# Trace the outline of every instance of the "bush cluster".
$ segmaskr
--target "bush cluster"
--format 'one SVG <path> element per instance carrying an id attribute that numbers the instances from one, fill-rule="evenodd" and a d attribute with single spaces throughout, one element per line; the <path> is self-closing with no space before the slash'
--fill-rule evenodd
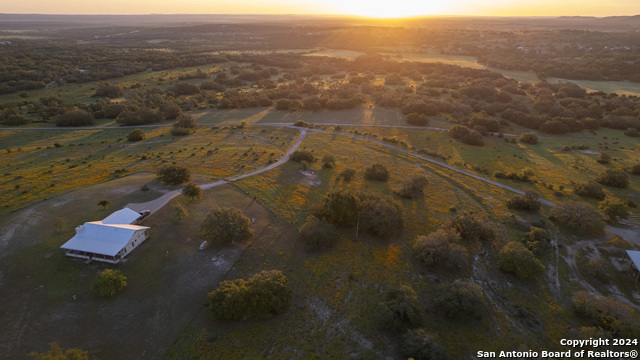
<path id="1" fill-rule="evenodd" d="M 560 203 L 553 207 L 550 211 L 549 219 L 570 230 L 582 234 L 599 234 L 604 230 L 605 224 L 601 216 L 594 208 L 587 204 L 580 202 L 568 201 Z"/>
<path id="2" fill-rule="evenodd" d="M 449 130 L 449 135 L 455 139 L 459 139 L 464 143 L 469 145 L 480 146 L 484 145 L 483 137 L 481 133 L 475 130 L 472 130 L 467 127 L 463 125 L 455 124 Z"/>
<path id="3" fill-rule="evenodd" d="M 496 238 L 497 234 L 495 227 L 491 224 L 479 213 L 473 213 L 465 212 L 453 218 L 449 218 L 443 225 L 443 230 L 451 230 L 457 233 L 464 241 L 492 241 Z"/>
<path id="4" fill-rule="evenodd" d="M 545 269 L 544 265 L 535 257 L 535 255 L 522 244 L 518 242 L 513 241 L 504 246 L 499 253 L 498 260 L 498 264 L 501 269 L 507 272 L 513 273 L 517 277 L 523 279 L 540 277 L 544 273 Z"/>
<path id="5" fill-rule="evenodd" d="M 419 360 L 450 360 L 451 357 L 448 351 L 442 346 L 435 341 L 433 336 L 428 333 L 423 329 L 411 329 L 402 336 L 402 342 L 400 348 L 401 353 L 405 358 Z"/>
<path id="6" fill-rule="evenodd" d="M 440 290 L 440 294 L 435 300 L 435 306 L 449 318 L 481 318 L 487 306 L 484 294 L 480 286 L 468 280 L 457 279 L 451 284 L 443 286 Z"/>
<path id="7" fill-rule="evenodd" d="M 229 207 L 225 208 L 216 207 L 210 211 L 200 226 L 200 234 L 213 243 L 219 245 L 225 245 L 237 242 L 244 242 L 249 240 L 253 235 L 252 222 L 240 210 Z"/>
<path id="8" fill-rule="evenodd" d="M 469 256 L 468 252 L 460 243 L 460 237 L 454 230 L 448 230 L 440 229 L 427 235 L 419 236 L 415 241 L 412 248 L 412 253 L 415 259 L 426 266 L 443 266 L 449 269 L 461 269 L 468 264 Z"/>
<path id="9" fill-rule="evenodd" d="M 531 190 L 525 190 L 523 195 L 514 195 L 508 200 L 506 204 L 508 208 L 512 209 L 529 211 L 534 212 L 539 210 L 541 206 L 538 195 L 537 193 Z"/>
<path id="10" fill-rule="evenodd" d="M 309 251 L 325 250 L 331 247 L 337 242 L 339 234 L 333 224 L 327 222 L 326 220 L 317 218 L 316 216 L 310 215 L 302 226 L 298 229 L 298 238 L 304 245 L 306 250 Z"/>
<path id="11" fill-rule="evenodd" d="M 623 170 L 611 169 L 607 169 L 606 171 L 597 177 L 596 182 L 597 182 L 603 185 L 615 187 L 620 188 L 624 188 L 628 187 L 629 181 L 628 176 Z"/>
<path id="12" fill-rule="evenodd" d="M 280 271 L 274 270 L 260 272 L 248 280 L 240 279 L 233 281 L 224 281 L 213 291 L 208 294 L 208 305 L 213 317 L 219 319 L 236 319 L 267 318 L 284 312 L 290 307 L 292 299 L 291 289 L 286 278 Z"/>
<path id="13" fill-rule="evenodd" d="M 166 184 L 171 185 L 177 185 L 181 184 L 190 180 L 190 171 L 186 168 L 181 166 L 175 165 L 170 165 L 162 168 L 157 171 L 157 176 L 160 181 Z"/>
<path id="14" fill-rule="evenodd" d="M 423 193 L 424 188 L 428 185 L 428 180 L 425 176 L 421 175 L 414 175 L 404 181 L 401 186 L 396 192 L 399 196 L 408 199 L 412 199 L 419 196 Z"/>
<path id="15" fill-rule="evenodd" d="M 296 151 L 290 155 L 290 160 L 294 161 L 299 162 L 305 161 L 310 164 L 316 161 L 316 156 L 315 158 L 314 154 L 309 151 L 305 150 L 298 150 Z"/>
<path id="16" fill-rule="evenodd" d="M 127 278 L 118 270 L 106 269 L 101 272 L 96 280 L 91 284 L 91 288 L 94 292 L 100 296 L 105 297 L 109 297 L 113 296 L 117 293 L 124 289 L 127 285 Z"/>
<path id="17" fill-rule="evenodd" d="M 589 182 L 575 183 L 573 184 L 574 192 L 578 195 L 585 197 L 593 198 L 595 199 L 602 200 L 606 197 L 603 186 L 596 182 L 592 181 L 587 181 Z"/>
<path id="18" fill-rule="evenodd" d="M 423 311 L 418 300 L 418 297 L 414 290 L 408 285 L 401 285 L 400 287 L 388 291 L 385 297 L 385 301 L 378 303 L 375 314 L 376 320 L 381 328 L 393 331 L 403 331 L 409 328 L 416 328 L 422 325 L 424 318 Z"/>
<path id="19" fill-rule="evenodd" d="M 373 193 L 357 192 L 347 189 L 337 189 L 330 192 L 324 197 L 320 206 L 316 211 L 317 217 L 325 220 L 330 223 L 340 226 L 356 226 L 359 220 L 359 230 L 367 232 L 372 235 L 384 238 L 388 238 L 400 232 L 403 225 L 402 209 L 399 203 L 387 197 L 382 197 Z"/>
<path id="20" fill-rule="evenodd" d="M 377 163 L 366 169 L 364 174 L 365 178 L 369 180 L 382 181 L 388 181 L 389 177 L 389 172 L 383 164 Z"/>
<path id="21" fill-rule="evenodd" d="M 135 129 L 133 130 L 127 134 L 127 140 L 131 142 L 135 142 L 140 141 L 145 139 L 146 134 L 140 129 Z"/>
<path id="22" fill-rule="evenodd" d="M 538 138 L 536 134 L 534 133 L 529 132 L 527 133 L 522 133 L 519 138 L 519 139 L 521 142 L 533 145 L 538 144 Z"/>
<path id="23" fill-rule="evenodd" d="M 574 312 L 581 317 L 590 320 L 592 324 L 606 330 L 610 331 L 615 335 L 624 336 L 633 332 L 637 332 L 637 325 L 635 325 L 635 331 L 632 318 L 633 310 L 625 304 L 609 296 L 600 296 L 589 293 L 585 291 L 578 291 L 572 298 Z"/>

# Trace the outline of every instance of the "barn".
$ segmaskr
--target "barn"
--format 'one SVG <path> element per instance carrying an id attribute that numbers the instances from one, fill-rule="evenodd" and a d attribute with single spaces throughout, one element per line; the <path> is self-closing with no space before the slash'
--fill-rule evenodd
<path id="1" fill-rule="evenodd" d="M 137 224 L 149 213 L 147 212 L 138 213 L 128 208 L 124 208 L 113 213 L 100 221 L 87 222 L 77 227 L 75 236 L 65 243 L 60 248 L 64 249 L 67 256 L 83 259 L 100 261 L 114 264 L 123 260 L 129 253 L 143 242 L 149 237 L 149 227 L 141 226 Z"/>

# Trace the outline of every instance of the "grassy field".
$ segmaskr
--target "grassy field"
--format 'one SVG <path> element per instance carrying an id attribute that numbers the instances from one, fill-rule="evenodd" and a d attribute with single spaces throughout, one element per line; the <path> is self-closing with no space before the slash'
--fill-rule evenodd
<path id="1" fill-rule="evenodd" d="M 139 172 L 154 172 L 164 165 L 179 164 L 189 167 L 194 174 L 196 182 L 204 182 L 239 175 L 265 166 L 281 157 L 298 135 L 296 130 L 281 128 L 257 128 L 235 129 L 230 127 L 218 128 L 202 128 L 194 134 L 186 137 L 173 137 L 168 127 L 145 128 L 146 139 L 140 142 L 128 142 L 123 140 L 131 129 L 77 130 L 0 130 L 0 172 L 4 175 L 0 183 L 0 213 L 7 213 L 50 197 L 89 185 L 113 179 L 128 174 Z"/>
<path id="2" fill-rule="evenodd" d="M 587 324 L 573 316 L 570 297 L 580 289 L 620 298 L 638 307 L 639 291 L 629 280 L 619 260 L 622 248 L 640 249 L 636 225 L 620 227 L 631 235 L 624 239 L 612 235 L 578 237 L 556 228 L 548 219 L 548 206 L 538 214 L 510 210 L 505 206 L 512 192 L 387 147 L 340 134 L 363 136 L 372 140 L 393 139 L 415 153 L 422 149 L 445 163 L 519 189 L 533 188 L 546 200 L 582 200 L 596 207 L 598 202 L 573 195 L 572 182 L 591 180 L 607 169 L 624 167 L 640 160 L 638 141 L 613 130 L 540 137 L 540 144 L 511 143 L 497 136 L 486 137 L 482 148 L 456 142 L 443 131 L 372 126 L 406 126 L 406 119 L 396 110 L 368 106 L 342 111 L 288 112 L 267 108 L 194 111 L 201 128 L 188 137 L 173 137 L 168 127 L 145 127 L 146 140 L 135 143 L 124 140 L 130 129 L 0 130 L 0 296 L 7 301 L 0 310 L 0 347 L 7 350 L 0 358 L 14 358 L 33 350 L 44 350 L 50 341 L 59 341 L 63 347 L 84 347 L 96 359 L 295 358 L 382 358 L 398 356 L 399 334 L 381 330 L 373 319 L 386 291 L 404 283 L 415 288 L 426 316 L 425 328 L 458 359 L 480 351 L 529 349 L 566 350 L 557 344 L 573 328 Z M 326 130 L 335 130 L 334 123 L 346 124 L 336 133 L 309 133 L 299 149 L 311 151 L 318 159 L 332 154 L 337 161 L 335 169 L 322 168 L 318 161 L 305 170 L 295 162 L 205 192 L 203 200 L 191 202 L 180 196 L 145 221 L 152 229 L 151 238 L 117 267 L 129 278 L 129 288 L 114 299 L 100 299 L 91 294 L 88 287 L 104 264 L 84 264 L 64 257 L 59 246 L 72 236 L 74 227 L 86 221 L 97 220 L 128 203 L 150 201 L 177 187 L 167 187 L 155 180 L 154 172 L 163 165 L 178 164 L 191 168 L 194 182 L 201 184 L 249 172 L 279 160 L 299 135 L 296 129 L 250 125 L 291 124 L 300 119 Z M 403 209 L 404 227 L 388 239 L 380 239 L 361 232 L 356 240 L 354 228 L 340 228 L 336 247 L 322 252 L 306 253 L 297 237 L 298 228 L 331 190 L 342 188 L 370 191 L 394 199 Z M 291 284 L 294 300 L 290 311 L 268 320 L 232 321 L 212 320 L 205 304 L 206 296 L 222 280 L 248 278 L 261 270 L 281 269 Z M 414 239 L 437 230 L 445 221 L 464 211 L 479 213 L 498 230 L 495 241 L 463 244 L 472 256 L 460 271 L 423 267 L 411 256 Z M 537 256 L 547 266 L 546 275 L 534 280 L 521 280 L 498 269 L 498 251 L 510 241 L 520 241 L 532 223 L 542 224 L 553 240 L 550 249 Z M 234 206 L 254 220 L 255 239 L 250 244 L 200 250 L 199 224 L 213 206 Z M 459 278 L 471 279 L 482 288 L 489 304 L 481 320 L 449 320 L 433 305 L 443 286 Z M 191 68 L 160 72 L 147 72 L 113 81 L 128 88 L 138 83 L 165 88 Z M 31 92 L 31 97 L 61 92 L 66 101 L 90 102 L 94 84 L 68 85 Z M 408 201 L 394 193 L 407 178 L 420 173 L 430 179 L 423 196 Z M 467 57 L 404 53 L 396 60 L 472 64 L 475 59 Z M 631 174 L 628 189 L 605 188 L 607 196 L 640 203 L 640 177 Z M 534 171 L 533 181 L 527 183 L 493 178 L 494 171 L 520 171 L 528 167 Z M 392 174 L 388 182 L 366 181 L 362 173 L 374 163 L 383 163 Z M 609 273 L 604 279 L 590 274 L 588 261 L 602 257 Z M 189 210 L 189 217 L 183 223 L 176 220 L 173 206 L 179 203 Z M 324 49 L 313 55 L 356 57 L 359 53 Z M 350 183 L 339 179 L 338 174 L 349 167 L 357 172 Z M 614 159 L 610 165 L 595 161 L 601 151 L 609 151 Z M 507 72 L 521 81 L 535 81 L 533 73 Z M 429 126 L 447 128 L 452 124 L 442 118 L 432 118 Z M 112 201 L 111 209 L 103 210 L 96 204 L 104 198 Z M 562 147 L 588 146 L 588 151 L 562 151 Z M 503 131 L 516 134 L 527 130 L 513 125 Z M 99 126 L 113 125 L 113 120 L 100 120 Z M 633 221 L 638 221 L 638 209 L 633 209 Z M 126 332 L 145 336 L 121 336 Z"/>
<path id="3" fill-rule="evenodd" d="M 640 95 L 640 83 L 636 83 L 627 81 L 602 81 L 580 80 L 571 80 L 555 78 L 548 78 L 547 81 L 551 83 L 561 83 L 570 82 L 589 90 L 594 91 L 600 91 L 608 93 L 615 93 L 623 95 L 633 95 L 637 96 Z"/>
<path id="4" fill-rule="evenodd" d="M 570 310 L 569 296 L 582 287 L 573 278 L 583 279 L 604 294 L 611 294 L 611 285 L 631 300 L 637 290 L 616 269 L 617 247 L 604 239 L 581 239 L 561 234 L 562 256 L 578 258 L 577 265 L 559 258 L 557 270 L 563 287 L 554 291 L 549 277 L 525 282 L 496 269 L 497 251 L 506 243 L 524 236 L 515 223 L 541 221 L 546 215 L 509 212 L 504 203 L 512 193 L 383 146 L 334 134 L 310 133 L 300 148 L 311 151 L 319 158 L 331 153 L 337 159 L 336 169 L 324 169 L 316 162 L 306 171 L 294 162 L 220 188 L 207 191 L 203 200 L 191 203 L 179 197 L 144 223 L 152 228 L 152 238 L 118 267 L 129 279 L 129 288 L 114 300 L 99 299 L 90 294 L 87 287 L 103 265 L 86 265 L 64 257 L 58 248 L 71 235 L 73 226 L 109 213 L 98 208 L 96 195 L 111 198 L 115 209 L 129 202 L 144 202 L 168 190 L 156 183 L 137 158 L 145 153 L 196 167 L 199 180 L 204 181 L 257 166 L 269 159 L 256 150 L 259 145 L 284 151 L 295 137 L 293 130 L 254 127 L 202 129 L 190 139 L 172 139 L 163 128 L 150 129 L 146 142 L 131 146 L 114 138 L 125 134 L 125 130 L 60 130 L 44 133 L 11 130 L 6 136 L 8 147 L 19 162 L 8 170 L 17 174 L 46 157 L 37 152 L 70 151 L 56 155 L 64 165 L 80 162 L 94 147 L 112 159 L 114 168 L 128 168 L 128 175 L 90 187 L 77 182 L 79 190 L 57 196 L 6 216 L 0 226 L 6 235 L 14 224 L 27 224 L 31 232 L 14 232 L 2 238 L 7 262 L 0 269 L 4 283 L 3 298 L 13 299 L 4 307 L 11 315 L 6 317 L 3 344 L 9 344 L 10 353 L 45 348 L 48 341 L 57 340 L 65 347 L 84 347 L 97 358 L 137 358 L 143 350 L 148 356 L 170 359 L 211 358 L 313 358 L 320 352 L 328 358 L 340 358 L 349 354 L 362 358 L 382 358 L 397 354 L 398 335 L 380 330 L 372 319 L 386 291 L 400 284 L 410 284 L 417 292 L 426 314 L 425 328 L 450 350 L 453 358 L 461 358 L 480 349 L 491 351 L 526 348 L 563 350 L 556 344 L 575 323 Z M 535 167 L 537 185 L 505 182 L 512 187 L 534 186 L 547 198 L 554 192 L 541 184 L 541 179 L 557 187 L 571 179 L 584 179 L 585 171 L 570 164 L 584 162 L 590 177 L 607 166 L 595 163 L 595 155 L 576 152 L 561 153 L 560 146 L 583 142 L 595 150 L 608 147 L 621 162 L 633 160 L 637 150 L 631 138 L 618 138 L 620 132 L 608 131 L 541 140 L 539 145 L 510 144 L 496 137 L 480 148 L 461 144 L 439 131 L 365 127 L 344 128 L 341 132 L 367 134 L 370 138 L 396 137 L 407 142 L 411 149 L 423 148 L 446 155 L 448 163 L 472 171 Z M 361 233 L 356 241 L 354 229 L 341 229 L 337 246 L 322 253 L 306 253 L 297 239 L 297 229 L 329 190 L 342 187 L 373 191 L 400 202 L 406 223 L 402 231 L 386 241 Z M 246 278 L 262 270 L 281 269 L 293 287 L 294 305 L 284 314 L 271 319 L 240 322 L 212 320 L 202 302 L 219 281 Z M 452 208 L 483 213 L 498 229 L 499 236 L 493 243 L 464 245 L 476 256 L 471 265 L 457 272 L 423 268 L 410 257 L 414 238 L 433 231 L 454 214 Z M 256 220 L 257 239 L 246 247 L 212 248 L 199 252 L 198 224 L 213 205 L 237 207 Z M 481 285 L 491 305 L 481 320 L 453 321 L 445 318 L 433 305 L 441 285 L 469 276 Z M 423 197 L 405 201 L 393 193 L 411 174 L 424 174 L 430 180 Z M 599 253 L 610 259 L 611 279 L 606 283 L 586 275 L 585 261 Z M 363 179 L 364 169 L 377 161 L 386 165 L 392 176 L 387 184 Z M 208 112 L 214 121 L 259 121 L 251 111 Z M 123 327 L 145 333 L 149 343 L 134 336 L 113 344 L 109 342 Z M 175 223 L 172 205 L 180 201 L 191 214 L 185 223 Z M 637 195 L 638 179 L 632 178 L 632 189 L 618 192 L 608 189 L 610 196 Z M 351 182 L 340 181 L 336 175 L 350 167 L 358 173 Z M 46 215 L 54 209 L 65 216 L 65 223 L 58 232 L 55 218 Z M 557 257 L 551 252 L 541 255 L 543 262 L 554 269 Z M 11 328 L 38 323 L 15 335 Z M 148 183 L 152 190 L 145 195 L 139 188 Z M 77 335 L 89 326 L 100 330 Z M 80 158 L 73 157 L 78 148 L 85 150 Z M 91 167 L 103 167 L 102 158 Z M 257 155 L 260 161 L 244 162 Z M 37 233 L 42 228 L 52 229 L 47 233 Z"/>
<path id="5" fill-rule="evenodd" d="M 483 66 L 477 63 L 477 58 L 473 56 L 468 56 L 450 55 L 435 53 L 402 53 L 398 54 L 394 53 L 382 53 L 382 55 L 389 55 L 393 59 L 397 61 L 432 63 L 438 63 L 461 66 L 461 67 L 478 68 L 483 68 Z"/>
<path id="6" fill-rule="evenodd" d="M 363 358 L 383 358 L 395 352 L 394 335 L 378 330 L 371 320 L 377 303 L 382 300 L 384 291 L 398 284 L 411 284 L 420 296 L 427 311 L 427 331 L 437 334 L 439 341 L 452 351 L 453 358 L 460 358 L 481 348 L 490 351 L 521 348 L 558 348 L 556 340 L 564 335 L 571 322 L 565 300 L 559 301 L 547 287 L 545 281 L 519 281 L 495 269 L 495 250 L 508 241 L 518 239 L 522 233 L 513 230 L 511 213 L 504 207 L 504 201 L 511 195 L 502 190 L 431 165 L 377 145 L 329 134 L 310 134 L 302 145 L 319 157 L 329 153 L 337 155 L 337 167 L 332 170 L 313 165 L 310 172 L 302 172 L 299 164 L 291 163 L 267 173 L 237 182 L 239 186 L 286 221 L 272 230 L 282 234 L 270 242 L 254 243 L 241 258 L 229 278 L 247 277 L 261 269 L 278 269 L 283 271 L 293 286 L 295 304 L 291 311 L 267 321 L 230 322 L 209 320 L 207 311 L 200 314 L 201 318 L 186 330 L 166 355 L 166 359 L 207 358 L 258 358 L 273 355 L 300 358 L 314 357 L 320 352 L 328 358 L 344 357 L 346 353 Z M 416 201 L 400 200 L 405 213 L 406 225 L 402 233 L 387 242 L 363 235 L 355 242 L 353 229 L 344 229 L 336 248 L 317 254 L 306 254 L 296 241 L 295 230 L 328 190 L 341 187 L 367 189 L 391 196 L 393 190 L 407 175 L 425 173 L 430 181 L 424 197 Z M 499 226 L 500 236 L 496 243 L 483 246 L 468 244 L 471 249 L 484 251 L 474 266 L 457 273 L 436 269 L 428 271 L 414 264 L 410 254 L 412 241 L 418 235 L 433 231 L 447 218 L 452 216 L 449 209 L 453 204 L 457 208 L 483 212 Z M 492 309 L 482 320 L 453 322 L 434 311 L 432 302 L 438 291 L 439 284 L 467 276 L 492 283 L 484 292 L 493 299 Z M 381 162 L 388 166 L 392 175 L 388 184 L 363 180 L 363 169 L 375 162 Z M 359 172 L 353 181 L 344 184 L 336 175 L 347 166 Z M 534 320 L 520 319 L 515 314 L 523 311 L 532 314 Z M 530 221 L 539 220 L 540 216 L 520 214 Z M 550 261 L 553 256 L 547 255 L 544 262 Z M 464 336 L 465 342 L 459 343 L 460 336 Z M 536 325 L 527 325 L 527 321 L 534 321 Z M 489 329 L 478 333 L 478 328 Z"/>
<path id="7" fill-rule="evenodd" d="M 87 264 L 65 257 L 58 247 L 70 238 L 76 225 L 105 217 L 110 211 L 97 210 L 90 199 L 97 193 L 108 195 L 112 198 L 113 208 L 119 208 L 130 201 L 143 201 L 159 193 L 143 194 L 138 188 L 152 179 L 151 175 L 135 175 L 76 191 L 16 213 L 31 219 L 31 225 L 37 229 L 27 228 L 15 233 L 9 240 L 13 246 L 3 247 L 3 255 L 8 256 L 1 264 L 2 284 L 0 295 L 5 299 L 2 309 L 3 322 L 0 326 L 0 343 L 4 345 L 1 358 L 21 358 L 32 350 L 44 350 L 50 341 L 57 341 L 64 347 L 80 347 L 89 351 L 91 359 L 120 359 L 159 358 L 164 350 L 194 318 L 211 288 L 220 281 L 242 252 L 245 246 L 235 246 L 223 249 L 211 248 L 201 252 L 198 247 L 202 240 L 196 235 L 199 224 L 213 206 L 234 206 L 255 220 L 253 227 L 257 236 L 273 221 L 273 214 L 237 188 L 228 185 L 206 191 L 202 200 L 191 203 L 185 198 L 174 199 L 172 205 L 180 201 L 190 214 L 184 223 L 175 223 L 172 206 L 167 206 L 146 220 L 144 224 L 151 227 L 151 237 L 131 254 L 125 262 L 115 266 L 96 263 Z M 114 299 L 99 298 L 89 291 L 90 284 L 103 268 L 117 268 L 128 278 L 126 290 Z M 64 216 L 65 224 L 59 231 L 53 222 L 54 218 L 33 216 L 55 211 Z M 12 222 L 4 220 L 0 225 L 4 234 Z M 144 337 L 122 336 L 123 332 L 130 333 L 145 333 Z"/>

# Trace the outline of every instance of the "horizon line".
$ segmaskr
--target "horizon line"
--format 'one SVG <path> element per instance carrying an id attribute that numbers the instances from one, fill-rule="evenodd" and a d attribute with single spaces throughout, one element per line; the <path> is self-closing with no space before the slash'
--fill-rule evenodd
<path id="1" fill-rule="evenodd" d="M 367 16 L 347 14 L 315 13 L 125 13 L 80 13 L 76 14 L 72 13 L 14 13 L 0 12 L 0 15 L 17 15 L 40 16 L 227 16 L 299 16 L 322 17 L 337 17 L 354 18 L 378 20 L 395 20 L 446 17 L 465 17 L 488 18 L 559 18 L 563 17 L 576 18 L 594 18 L 599 19 L 611 17 L 629 17 L 640 16 L 640 14 L 618 15 L 605 15 L 601 16 L 589 15 L 486 15 L 480 14 L 476 15 L 468 14 L 429 14 L 387 18 L 382 18 L 371 16 Z"/>

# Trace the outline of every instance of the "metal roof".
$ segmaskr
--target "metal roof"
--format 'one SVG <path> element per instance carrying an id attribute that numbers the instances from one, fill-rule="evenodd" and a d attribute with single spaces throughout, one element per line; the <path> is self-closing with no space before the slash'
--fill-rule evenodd
<path id="1" fill-rule="evenodd" d="M 131 224 L 141 216 L 141 214 L 135 211 L 125 207 L 123 209 L 116 211 L 102 220 L 102 224 Z"/>
<path id="2" fill-rule="evenodd" d="M 636 267 L 636 268 L 640 270 L 640 251 L 626 250 L 626 252 L 629 257 Z"/>
<path id="3" fill-rule="evenodd" d="M 88 222 L 77 229 L 77 234 L 60 247 L 64 249 L 88 252 L 105 255 L 114 256 L 123 249 L 127 245 L 131 238 L 137 230 L 149 229 L 149 227 L 125 224 L 103 224 L 100 222 Z"/>

